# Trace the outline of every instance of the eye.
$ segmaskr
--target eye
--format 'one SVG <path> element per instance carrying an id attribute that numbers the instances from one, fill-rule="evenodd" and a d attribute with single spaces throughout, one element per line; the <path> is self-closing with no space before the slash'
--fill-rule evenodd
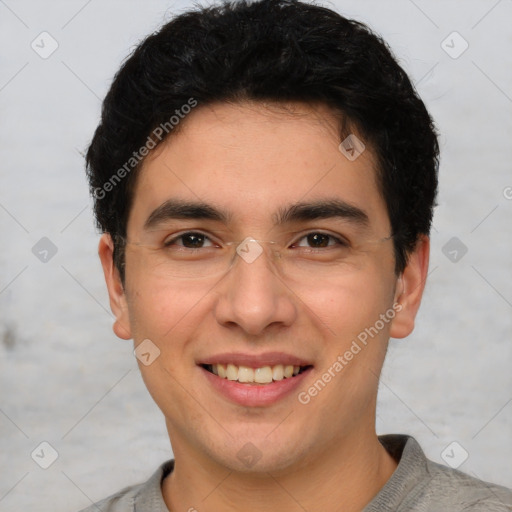
<path id="1" fill-rule="evenodd" d="M 178 235 L 166 240 L 164 243 L 165 247 L 176 246 L 183 247 L 189 249 L 200 249 L 204 247 L 212 247 L 213 244 L 209 238 L 205 234 L 198 232 L 188 232 Z"/>
<path id="2" fill-rule="evenodd" d="M 347 242 L 339 238 L 329 234 L 320 232 L 311 232 L 299 239 L 299 240 L 295 245 L 302 247 L 306 247 L 314 249 L 318 249 L 335 246 L 348 246 Z"/>

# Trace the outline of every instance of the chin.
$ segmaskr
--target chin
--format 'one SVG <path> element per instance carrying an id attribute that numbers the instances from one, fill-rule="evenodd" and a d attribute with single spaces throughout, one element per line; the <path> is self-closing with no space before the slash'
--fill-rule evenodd
<path id="1" fill-rule="evenodd" d="M 307 451 L 304 441 L 304 436 L 296 435 L 297 439 L 283 431 L 280 436 L 274 434 L 269 437 L 270 428 L 266 428 L 252 434 L 242 433 L 232 437 L 228 436 L 219 445 L 207 443 L 206 454 L 218 464 L 231 471 L 248 474 L 255 476 L 259 474 L 268 477 L 268 473 L 274 473 L 288 470 L 302 464 L 307 456 Z"/>
<path id="2" fill-rule="evenodd" d="M 253 477 L 261 476 L 266 478 L 270 474 L 280 473 L 294 468 L 300 463 L 301 455 L 296 453 L 284 452 L 280 453 L 275 451 L 275 447 L 269 446 L 261 450 L 250 442 L 245 445 L 236 453 L 231 453 L 229 457 L 223 456 L 218 462 L 230 470 L 238 473 L 250 475 Z"/>

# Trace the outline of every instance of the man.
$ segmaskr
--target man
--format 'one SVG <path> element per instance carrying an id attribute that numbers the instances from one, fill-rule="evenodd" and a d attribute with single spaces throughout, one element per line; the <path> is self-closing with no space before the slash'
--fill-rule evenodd
<path id="1" fill-rule="evenodd" d="M 120 511 L 385 511 L 512 511 L 512 492 L 428 461 L 414 439 L 404 435 L 376 436 L 375 419 L 378 381 L 390 337 L 403 338 L 412 332 L 428 271 L 430 226 L 437 187 L 438 145 L 433 122 L 406 75 L 383 42 L 363 25 L 346 19 L 328 9 L 296 1 L 264 0 L 219 5 L 182 14 L 142 42 L 118 73 L 104 103 L 102 119 L 87 154 L 88 172 L 98 225 L 104 233 L 98 247 L 115 319 L 114 332 L 123 339 L 134 339 L 140 369 L 148 390 L 164 414 L 175 460 L 164 463 L 147 482 L 125 489 L 87 510 Z"/>

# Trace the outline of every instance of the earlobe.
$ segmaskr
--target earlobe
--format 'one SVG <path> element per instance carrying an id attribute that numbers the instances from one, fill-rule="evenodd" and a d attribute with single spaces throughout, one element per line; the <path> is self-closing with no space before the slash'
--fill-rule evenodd
<path id="1" fill-rule="evenodd" d="M 126 339 L 131 339 L 131 330 L 129 320 L 129 316 L 123 284 L 121 280 L 119 272 L 114 263 L 113 258 L 114 244 L 111 235 L 106 233 L 102 235 L 99 243 L 98 252 L 103 269 L 105 279 L 109 295 L 110 305 L 112 311 L 115 317 L 115 321 L 113 325 L 113 331 L 119 338 Z"/>
<path id="2" fill-rule="evenodd" d="M 396 309 L 397 313 L 391 324 L 390 336 L 394 338 L 403 338 L 409 335 L 414 329 L 415 318 L 419 308 L 425 285 L 428 269 L 430 245 L 430 239 L 426 236 L 422 236 L 418 241 L 413 252 L 409 254 L 407 265 L 397 281 L 395 295 L 395 303 L 401 307 Z"/>

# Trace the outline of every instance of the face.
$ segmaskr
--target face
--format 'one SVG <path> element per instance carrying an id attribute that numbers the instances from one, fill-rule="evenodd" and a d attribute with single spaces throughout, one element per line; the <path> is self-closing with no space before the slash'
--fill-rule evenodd
<path id="1" fill-rule="evenodd" d="M 335 123 L 325 108 L 293 104 L 294 114 L 252 103 L 199 107 L 184 120 L 181 129 L 147 158 L 137 180 L 127 228 L 126 279 L 123 287 L 112 263 L 112 244 L 107 234 L 101 239 L 100 250 L 119 336 L 133 339 L 145 354 L 138 363 L 147 387 L 164 414 L 177 461 L 180 454 L 202 458 L 238 471 L 277 471 L 307 463 L 332 451 L 334 446 L 355 446 L 374 432 L 375 408 L 378 380 L 389 336 L 402 337 L 411 332 L 427 265 L 428 241 L 421 242 L 401 277 L 394 274 L 395 261 L 386 207 L 376 184 L 375 161 L 370 146 L 354 160 L 341 152 Z"/>

